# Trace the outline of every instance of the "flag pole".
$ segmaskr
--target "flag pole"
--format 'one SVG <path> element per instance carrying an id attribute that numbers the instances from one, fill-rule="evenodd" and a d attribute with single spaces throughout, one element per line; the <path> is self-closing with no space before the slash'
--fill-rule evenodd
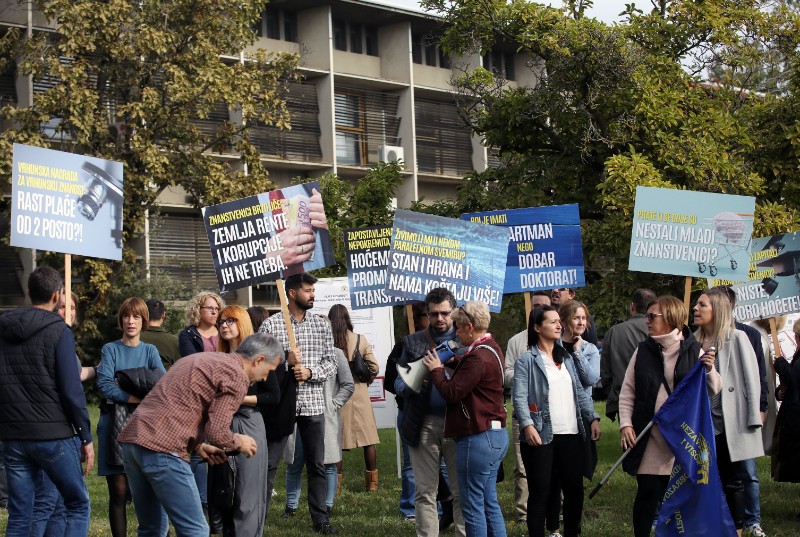
<path id="1" fill-rule="evenodd" d="M 621 464 L 635 446 L 651 428 L 654 422 L 651 420 L 644 428 L 636 438 L 633 446 L 627 449 L 600 481 L 591 492 L 588 497 L 592 499 L 600 489 L 608 481 L 610 477 Z"/>
<path id="2" fill-rule="evenodd" d="M 532 295 L 530 291 L 524 293 L 524 303 L 526 315 L 526 327 L 529 326 L 530 319 L 530 315 L 532 310 Z"/>
<path id="3" fill-rule="evenodd" d="M 293 327 L 288 309 L 288 301 L 285 289 L 284 280 L 280 278 L 276 280 L 276 284 L 280 300 L 281 310 L 285 325 L 288 339 L 291 351 L 295 351 L 297 348 Z M 297 384 L 304 384 L 301 379 Z"/>
<path id="4" fill-rule="evenodd" d="M 691 317 L 691 306 L 690 301 L 693 278 L 690 276 L 685 277 L 684 292 L 684 302 L 687 312 Z"/>

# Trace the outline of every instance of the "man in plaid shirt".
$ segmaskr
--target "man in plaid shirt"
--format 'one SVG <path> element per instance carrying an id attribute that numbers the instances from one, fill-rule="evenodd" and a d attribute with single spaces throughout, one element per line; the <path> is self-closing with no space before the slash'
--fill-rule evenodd
<path id="1" fill-rule="evenodd" d="M 299 382 L 296 408 L 297 430 L 303 445 L 308 479 L 308 502 L 314 531 L 326 535 L 334 535 L 339 532 L 330 524 L 325 501 L 327 482 L 324 464 L 324 409 L 323 384 L 337 370 L 331 326 L 325 320 L 315 315 L 307 315 L 307 311 L 313 308 L 315 294 L 314 285 L 318 280 L 307 272 L 286 277 L 285 286 L 288 303 L 288 308 L 297 345 L 294 355 L 295 359 L 289 358 L 295 377 Z M 291 350 L 283 315 L 273 315 L 265 321 L 259 329 L 276 337 L 286 351 Z"/>

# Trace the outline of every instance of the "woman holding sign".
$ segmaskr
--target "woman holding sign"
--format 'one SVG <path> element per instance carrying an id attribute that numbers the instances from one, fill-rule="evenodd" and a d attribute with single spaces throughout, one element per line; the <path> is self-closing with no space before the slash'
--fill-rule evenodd
<path id="1" fill-rule="evenodd" d="M 711 410 L 716 439 L 717 463 L 726 498 L 737 532 L 741 534 L 744 515 L 744 494 L 742 481 L 738 478 L 740 461 L 764 455 L 761 436 L 762 416 L 759 409 L 760 387 L 758 364 L 754 351 L 745 333 L 735 328 L 732 315 L 732 306 L 727 294 L 719 289 L 710 289 L 699 297 L 694 308 L 694 324 L 698 328 L 695 334 L 704 351 L 715 358 L 715 368 L 722 378 L 722 390 L 711 398 Z"/>
<path id="2" fill-rule="evenodd" d="M 564 495 L 563 512 L 565 537 L 578 537 L 584 500 L 583 477 L 585 462 L 584 443 L 587 438 L 598 440 L 600 436 L 600 427 L 591 402 L 581 385 L 573 357 L 561 346 L 562 327 L 558 312 L 554 307 L 544 306 L 531 315 L 528 336 L 529 350 L 515 362 L 514 385 L 512 390 L 514 411 L 520 425 L 521 453 L 528 481 L 529 494 L 527 523 L 529 535 L 533 537 L 543 537 L 546 511 L 550 493 L 550 483 L 554 470 L 558 473 Z M 590 432 L 586 430 L 586 423 L 590 423 Z"/>
<path id="3" fill-rule="evenodd" d="M 700 359 L 706 364 L 708 388 L 710 394 L 719 392 L 721 381 L 719 374 L 715 369 L 712 355 L 703 353 L 699 343 L 687 327 L 688 313 L 683 302 L 672 296 L 661 296 L 648 304 L 645 316 L 649 337 L 640 344 L 630 360 L 620 392 L 619 407 L 621 446 L 623 450 L 633 449 L 623 462 L 623 469 L 637 478 L 637 491 L 633 507 L 633 528 L 635 537 L 648 537 L 659 504 L 664 495 L 673 466 L 674 458 L 657 425 L 653 425 L 649 433 L 636 443 L 636 437 L 647 425 L 681 380 Z"/>
<path id="4" fill-rule="evenodd" d="M 455 369 L 448 379 L 437 351 L 429 351 L 422 360 L 431 373 L 431 380 L 447 403 L 444 436 L 455 439 L 458 486 L 467 536 L 506 536 L 504 519 L 497 499 L 496 486 L 497 474 L 508 447 L 509 438 L 506 428 L 506 412 L 504 404 L 504 360 L 502 351 L 489 332 L 490 314 L 486 303 L 471 301 L 454 311 L 452 315 L 458 339 L 467 347 L 467 352 L 452 359 L 447 363 Z"/>

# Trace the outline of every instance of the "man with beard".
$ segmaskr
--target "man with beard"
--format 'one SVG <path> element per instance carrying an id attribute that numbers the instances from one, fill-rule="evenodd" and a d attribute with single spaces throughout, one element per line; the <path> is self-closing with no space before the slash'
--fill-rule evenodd
<path id="1" fill-rule="evenodd" d="M 307 272 L 286 277 L 285 284 L 289 313 L 297 346 L 294 352 L 296 363 L 293 367 L 294 376 L 299 381 L 296 406 L 296 425 L 304 448 L 308 485 L 308 502 L 314 531 L 326 535 L 333 535 L 339 532 L 330 524 L 325 502 L 327 482 L 324 463 L 324 407 L 323 387 L 326 379 L 336 372 L 337 365 L 330 325 L 323 319 L 315 315 L 306 315 L 307 311 L 313 308 L 315 295 L 314 288 L 317 279 Z M 266 320 L 259 329 L 276 337 L 286 351 L 291 350 L 283 315 L 273 315 Z"/>
<path id="2" fill-rule="evenodd" d="M 403 439 L 408 445 L 416 488 L 415 503 L 415 521 L 417 535 L 426 537 L 439 535 L 439 524 L 437 508 L 437 492 L 439 485 L 439 472 L 440 458 L 443 454 L 447 466 L 450 487 L 453 495 L 453 513 L 457 537 L 463 537 L 466 531 L 460 507 L 456 469 L 456 449 L 454 439 L 444 438 L 446 403 L 436 388 L 427 379 L 418 394 L 411 391 L 399 376 L 395 382 L 396 394 L 405 398 L 404 417 L 400 430 Z M 422 358 L 426 351 L 446 341 L 456 340 L 455 329 L 451 315 L 456 306 L 456 301 L 452 293 L 445 288 L 434 288 L 426 296 L 425 301 L 430 322 L 428 329 L 413 333 L 403 338 L 403 353 L 398 363 L 398 369 Z"/>

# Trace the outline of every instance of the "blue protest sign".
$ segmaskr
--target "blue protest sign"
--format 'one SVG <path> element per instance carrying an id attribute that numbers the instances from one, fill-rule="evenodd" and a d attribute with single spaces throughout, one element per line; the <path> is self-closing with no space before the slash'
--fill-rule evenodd
<path id="1" fill-rule="evenodd" d="M 122 260 L 123 163 L 21 144 L 13 144 L 12 178 L 11 246 L 22 247 L 115 260 Z"/>
<path id="2" fill-rule="evenodd" d="M 375 226 L 363 228 L 344 230 L 344 244 L 345 256 L 348 273 L 351 309 L 355 310 L 404 304 L 406 302 L 386 294 L 387 269 L 393 226 Z"/>
<path id="3" fill-rule="evenodd" d="M 755 206 L 754 197 L 647 187 L 637 187 L 628 270 L 695 277 L 714 277 L 736 280 L 746 280 Z"/>
<path id="4" fill-rule="evenodd" d="M 318 182 L 301 184 L 203 208 L 202 212 L 220 290 L 225 291 L 276 280 L 294 274 L 333 265 L 335 261 Z"/>
<path id="5" fill-rule="evenodd" d="M 462 214 L 461 219 L 508 228 L 509 242 L 504 293 L 513 293 L 565 287 L 585 287 L 585 280 L 578 204 L 563 205 Z"/>
<path id="6" fill-rule="evenodd" d="M 750 269 L 747 281 L 732 286 L 737 296 L 734 317 L 740 322 L 789 314 L 800 311 L 800 233 L 794 232 L 754 240 L 750 252 Z"/>
<path id="7" fill-rule="evenodd" d="M 397 210 L 395 216 L 388 271 L 386 293 L 407 300 L 424 300 L 426 294 L 435 287 L 445 287 L 451 290 L 459 304 L 475 300 L 486 302 L 491 312 L 500 312 L 505 276 L 508 241 L 508 229 L 402 210 Z"/>

